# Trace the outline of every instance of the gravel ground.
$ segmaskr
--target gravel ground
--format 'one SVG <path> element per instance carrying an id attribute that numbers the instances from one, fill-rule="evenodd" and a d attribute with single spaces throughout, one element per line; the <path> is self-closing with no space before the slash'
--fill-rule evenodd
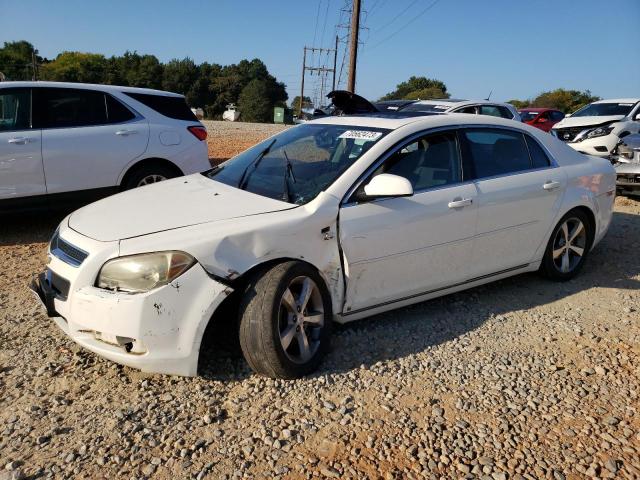
<path id="1" fill-rule="evenodd" d="M 289 478 L 444 478 L 517 479 L 640 478 L 640 202 L 619 197 L 610 233 L 592 254 L 579 278 L 559 285 L 528 274 L 336 328 L 331 353 L 316 375 L 299 381 L 275 381 L 253 375 L 242 359 L 219 351 L 208 351 L 200 378 L 184 378 L 144 374 L 101 359 L 70 342 L 42 312 L 25 287 L 31 276 L 44 268 L 46 243 L 59 218 L 44 215 L 4 221 L 0 238 L 0 465 L 0 479 L 30 476 L 41 478 Z"/>
<path id="2" fill-rule="evenodd" d="M 202 122 L 207 129 L 208 135 L 207 141 L 209 149 L 209 158 L 213 165 L 214 165 L 235 155 L 256 144 L 270 136 L 290 127 L 289 125 L 218 121 L 210 121 L 206 120 Z"/>

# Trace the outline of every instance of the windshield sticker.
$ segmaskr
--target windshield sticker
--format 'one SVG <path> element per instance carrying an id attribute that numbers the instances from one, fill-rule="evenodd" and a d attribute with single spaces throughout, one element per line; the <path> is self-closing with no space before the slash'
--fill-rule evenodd
<path id="1" fill-rule="evenodd" d="M 351 139 L 371 141 L 375 141 L 382 136 L 382 132 L 368 131 L 348 130 L 341 134 L 338 138 L 343 139 Z"/>
<path id="2" fill-rule="evenodd" d="M 450 107 L 443 105 L 436 105 L 432 108 L 437 109 L 447 109 Z"/>

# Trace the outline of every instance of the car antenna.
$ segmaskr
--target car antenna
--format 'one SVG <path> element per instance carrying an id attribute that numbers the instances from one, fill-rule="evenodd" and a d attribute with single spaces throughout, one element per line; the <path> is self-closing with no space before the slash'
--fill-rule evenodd
<path id="1" fill-rule="evenodd" d="M 489 94 L 485 100 L 488 101 L 489 101 L 492 94 L 492 89 Z"/>

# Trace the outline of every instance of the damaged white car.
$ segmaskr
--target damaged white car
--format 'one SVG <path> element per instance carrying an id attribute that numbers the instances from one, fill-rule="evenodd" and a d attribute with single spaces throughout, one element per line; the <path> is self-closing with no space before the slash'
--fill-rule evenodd
<path id="1" fill-rule="evenodd" d="M 610 223 L 615 189 L 615 171 L 608 161 L 579 154 L 565 144 L 535 128 L 499 118 L 462 114 L 396 118 L 373 116 L 329 117 L 285 130 L 210 171 L 128 191 L 84 207 L 63 220 L 51 241 L 48 267 L 31 285 L 59 326 L 80 345 L 111 360 L 146 371 L 195 376 L 205 328 L 212 322 L 236 322 L 241 349 L 251 368 L 269 377 L 296 378 L 314 371 L 328 347 L 332 322 L 346 322 L 528 271 L 540 270 L 552 279 L 569 280 L 581 269 L 589 251 L 604 235 Z"/>

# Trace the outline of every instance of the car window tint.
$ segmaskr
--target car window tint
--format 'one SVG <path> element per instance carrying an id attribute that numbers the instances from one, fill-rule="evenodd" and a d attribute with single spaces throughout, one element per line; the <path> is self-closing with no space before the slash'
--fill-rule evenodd
<path id="1" fill-rule="evenodd" d="M 31 103 L 31 97 L 29 89 L 2 89 L 0 92 L 0 131 L 8 131 L 30 129 Z"/>
<path id="2" fill-rule="evenodd" d="M 497 117 L 501 117 L 503 116 L 498 107 L 493 105 L 481 105 L 480 108 L 480 114 L 483 115 L 493 116 Z"/>
<path id="3" fill-rule="evenodd" d="M 404 146 L 390 157 L 376 170 L 375 174 L 386 173 L 402 176 L 410 181 L 414 190 L 420 190 L 455 183 L 460 180 L 460 160 L 456 132 L 443 132 L 422 137 Z"/>
<path id="4" fill-rule="evenodd" d="M 136 115 L 132 112 L 118 100 L 110 95 L 106 93 L 107 118 L 109 123 L 121 123 L 134 119 Z"/>
<path id="5" fill-rule="evenodd" d="M 465 107 L 456 111 L 457 113 L 461 113 L 476 114 L 476 107 L 474 106 L 468 106 L 470 107 Z"/>
<path id="6" fill-rule="evenodd" d="M 475 178 L 483 178 L 526 170 L 531 168 L 529 154 L 522 134 L 500 129 L 469 129 L 464 131 L 466 142 L 466 150 L 465 154 L 469 156 L 475 173 Z"/>
<path id="7" fill-rule="evenodd" d="M 558 121 L 564 118 L 566 116 L 561 112 L 557 111 L 553 111 L 552 113 L 551 111 L 551 116 L 552 120 L 557 121 Z"/>
<path id="8" fill-rule="evenodd" d="M 107 112 L 104 92 L 80 89 L 54 88 L 36 88 L 34 92 L 37 108 L 36 123 L 39 128 L 80 127 L 107 124 Z"/>
<path id="9" fill-rule="evenodd" d="M 513 114 L 507 107 L 501 106 L 497 106 L 499 112 L 503 119 L 504 118 L 509 119 L 513 119 Z"/>
<path id="10" fill-rule="evenodd" d="M 544 168 L 550 166 L 551 162 L 546 154 L 537 142 L 527 135 L 525 135 L 525 139 L 528 147 L 532 165 L 533 168 Z"/>
<path id="11" fill-rule="evenodd" d="M 179 97 L 163 95 L 147 94 L 128 92 L 122 92 L 126 95 L 140 102 L 160 114 L 170 118 L 179 120 L 198 121 L 196 117 L 188 106 L 184 97 Z"/>

